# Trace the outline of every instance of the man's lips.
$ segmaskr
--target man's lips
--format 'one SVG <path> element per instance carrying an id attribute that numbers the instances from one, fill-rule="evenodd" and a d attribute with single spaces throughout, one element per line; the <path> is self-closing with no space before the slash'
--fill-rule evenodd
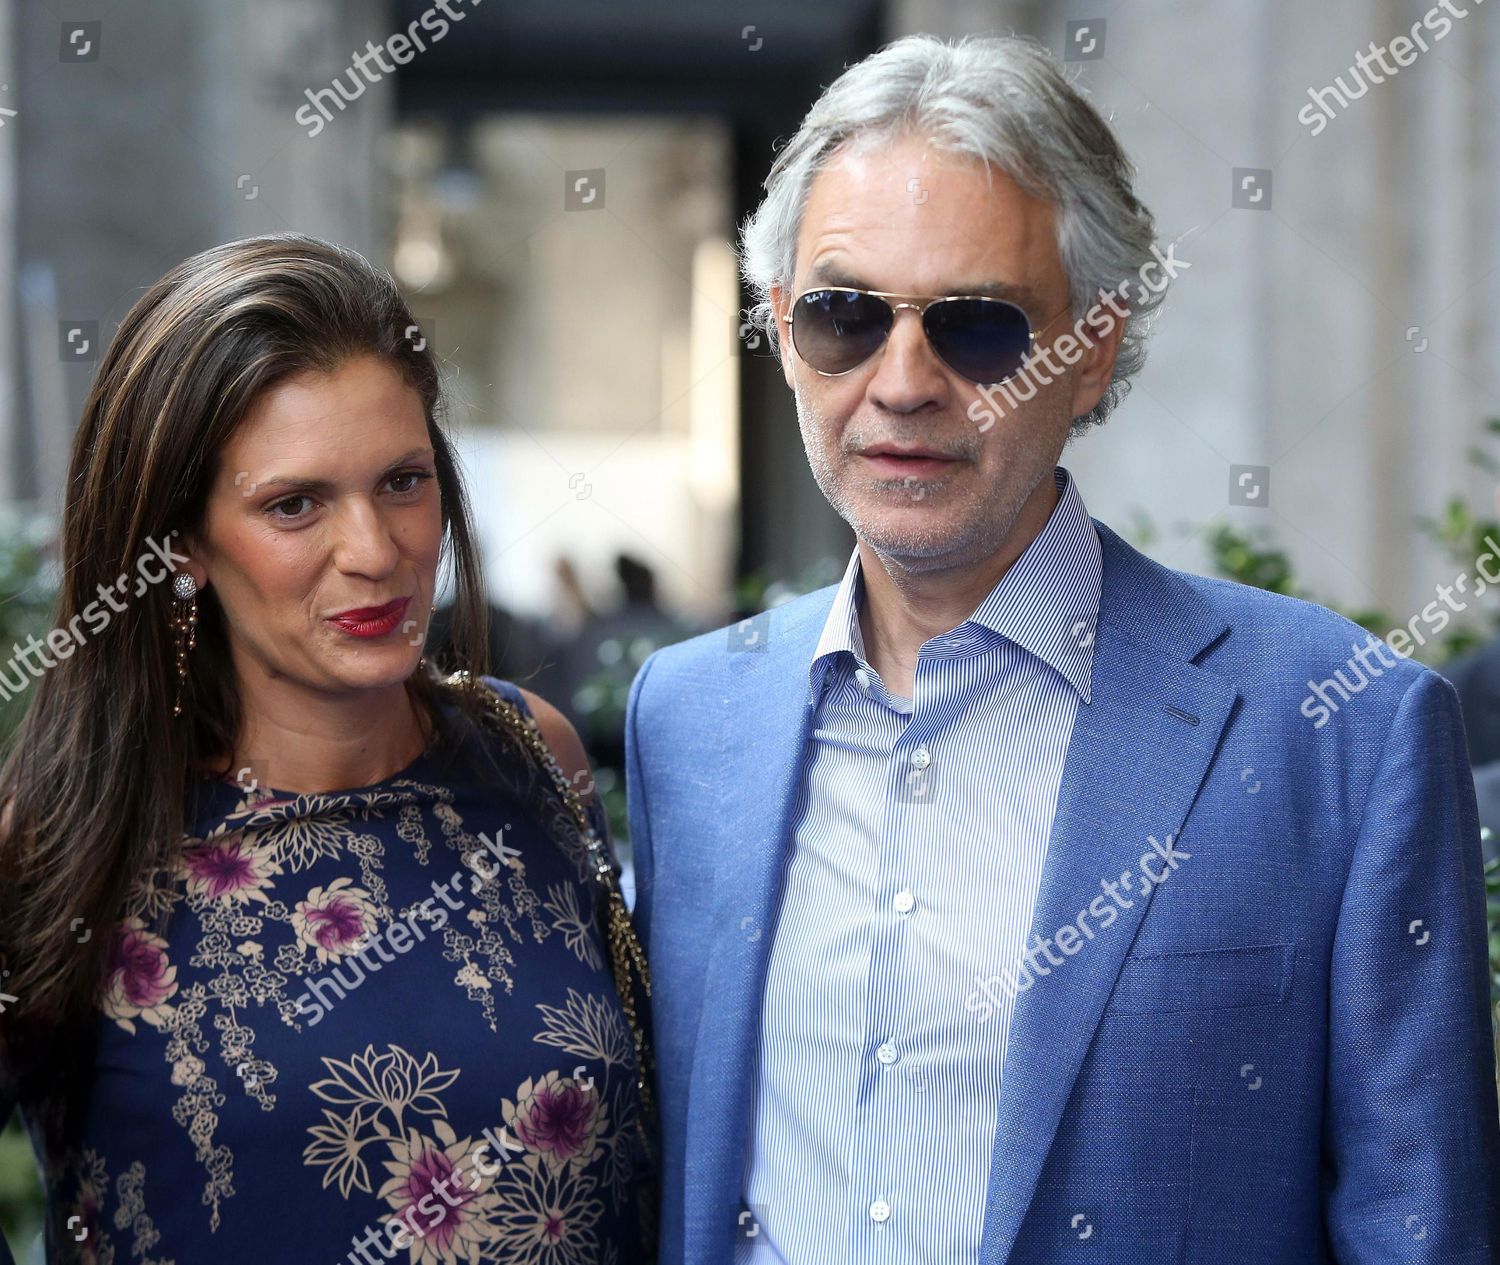
<path id="1" fill-rule="evenodd" d="M 876 445 L 857 454 L 883 475 L 890 477 L 923 477 L 940 473 L 957 464 L 960 459 L 932 449 L 920 448 L 902 448 L 891 445 Z"/>

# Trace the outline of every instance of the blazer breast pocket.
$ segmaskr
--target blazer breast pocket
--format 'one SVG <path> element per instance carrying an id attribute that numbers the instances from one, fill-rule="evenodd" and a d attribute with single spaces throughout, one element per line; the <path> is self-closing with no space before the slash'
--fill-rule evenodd
<path id="1" fill-rule="evenodd" d="M 1224 1009 L 1280 1004 L 1290 996 L 1296 945 L 1288 942 L 1131 955 L 1126 957 L 1104 1014 L 1117 1015 Z"/>

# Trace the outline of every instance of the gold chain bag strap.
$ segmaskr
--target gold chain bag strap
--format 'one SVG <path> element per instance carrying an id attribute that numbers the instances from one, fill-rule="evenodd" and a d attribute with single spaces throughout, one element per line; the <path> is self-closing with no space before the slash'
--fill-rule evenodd
<path id="1" fill-rule="evenodd" d="M 533 718 L 464 671 L 448 676 L 447 685 L 476 691 L 494 725 L 517 740 L 540 768 L 550 776 L 552 786 L 573 819 L 586 848 L 601 898 L 601 928 L 605 938 L 615 984 L 633 1038 L 637 1068 L 637 1085 L 641 1107 L 641 1134 L 648 1158 L 654 1160 L 655 1150 L 652 1139 L 656 1116 L 650 1085 L 653 1061 L 649 1037 L 637 1001 L 652 994 L 646 956 L 631 924 L 619 883 L 619 865 L 591 823 L 584 803 L 555 759 Z"/>

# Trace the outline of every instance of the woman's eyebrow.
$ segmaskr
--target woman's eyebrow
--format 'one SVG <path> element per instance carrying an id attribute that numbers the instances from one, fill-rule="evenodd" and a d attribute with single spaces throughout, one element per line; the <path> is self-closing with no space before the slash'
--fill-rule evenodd
<path id="1" fill-rule="evenodd" d="M 269 479 L 257 481 L 256 488 L 288 489 L 310 493 L 327 491 L 334 486 L 330 481 L 321 479 L 301 478 L 293 476 L 277 476 Z M 398 467 L 420 458 L 430 458 L 434 455 L 431 447 L 420 447 L 408 451 L 387 464 L 381 474 L 388 474 Z"/>

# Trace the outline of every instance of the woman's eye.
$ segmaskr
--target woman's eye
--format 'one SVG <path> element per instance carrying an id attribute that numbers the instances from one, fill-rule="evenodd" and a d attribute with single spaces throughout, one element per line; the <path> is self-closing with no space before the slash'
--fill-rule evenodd
<path id="1" fill-rule="evenodd" d="M 310 498 L 300 495 L 289 497 L 268 507 L 273 516 L 287 518 L 294 518 L 299 516 L 299 512 L 282 512 L 303 502 L 307 502 Z"/>
<path id="2" fill-rule="evenodd" d="M 433 477 L 430 473 L 418 470 L 402 471 L 390 477 L 393 489 L 397 494 L 409 495 L 415 493 L 426 480 Z"/>

